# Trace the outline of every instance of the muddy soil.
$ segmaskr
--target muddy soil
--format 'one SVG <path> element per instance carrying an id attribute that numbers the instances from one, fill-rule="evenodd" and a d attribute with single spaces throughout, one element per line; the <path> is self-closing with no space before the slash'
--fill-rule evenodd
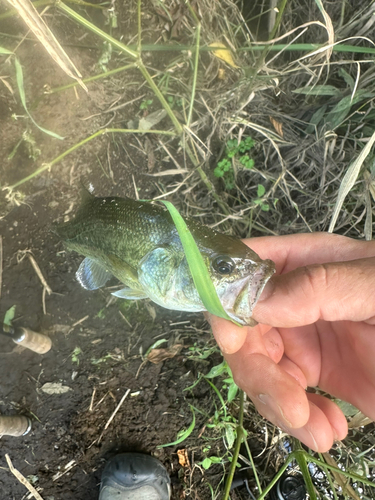
<path id="1" fill-rule="evenodd" d="M 38 489 L 44 500 L 92 500 L 97 498 L 101 472 L 107 458 L 119 451 L 139 451 L 155 454 L 165 465 L 172 478 L 173 498 L 211 498 L 204 469 L 195 465 L 205 457 L 196 436 L 203 434 L 206 416 L 213 413 L 212 395 L 207 384 L 200 383 L 191 391 L 183 391 L 196 381 L 200 371 L 208 372 L 214 362 L 220 362 L 219 354 L 210 361 L 193 362 L 189 358 L 192 349 L 214 343 L 203 316 L 168 311 L 148 302 L 128 302 L 113 298 L 107 288 L 92 292 L 84 291 L 74 277 L 82 257 L 67 251 L 52 230 L 53 224 L 68 219 L 79 206 L 81 185 L 92 186 L 97 196 L 113 195 L 150 198 L 161 193 L 150 172 L 172 167 L 155 147 L 157 139 L 144 136 L 101 136 L 48 170 L 24 184 L 9 197 L 2 191 L 0 204 L 1 214 L 2 259 L 0 317 L 2 321 L 7 310 L 15 305 L 14 325 L 27 327 L 50 336 L 53 346 L 47 354 L 40 355 L 14 344 L 9 338 L 0 337 L 1 388 L 0 395 L 0 413 L 6 415 L 25 414 L 32 420 L 32 430 L 24 437 L 3 436 L 0 440 L 0 487 L 2 499 L 25 498 L 28 490 L 9 472 L 5 457 L 8 453 L 14 465 Z M 0 83 L 0 156 L 1 186 L 10 185 L 25 177 L 70 147 L 112 121 L 112 126 L 123 126 L 129 120 L 142 116 L 139 103 L 147 97 L 147 89 L 140 87 L 138 74 L 129 71 L 118 80 L 99 80 L 89 85 L 89 94 L 78 88 L 47 95 L 45 91 L 70 81 L 29 34 L 19 46 L 20 38 L 1 37 L 0 45 L 16 51 L 23 68 L 27 100 L 34 119 L 44 127 L 64 137 L 64 141 L 56 140 L 39 131 L 27 117 L 18 97 L 13 64 L 2 59 L 1 72 L 5 84 Z M 49 25 L 69 48 L 69 54 L 85 77 L 93 73 L 100 55 L 97 40 L 52 10 L 48 14 Z M 145 358 L 148 348 L 163 338 L 162 348 L 175 348 L 174 357 L 153 364 Z M 193 419 L 190 404 L 199 408 L 194 433 L 181 446 L 157 447 L 175 441 L 179 431 L 188 427 Z M 22 22 L 13 18 L 1 21 L 0 32 L 19 37 L 26 33 Z M 215 485 L 223 478 L 222 468 L 218 465 L 210 468 L 210 482 Z M 176 451 L 187 447 L 190 466 L 180 466 Z M 120 21 L 127 41 L 135 34 L 125 15 Z M 46 293 L 29 256 L 34 258 L 52 293 Z M 47 394 L 44 387 L 46 383 L 60 384 L 60 393 Z M 118 112 L 107 112 L 111 105 L 134 101 Z M 212 450 L 219 453 L 223 443 L 213 441 Z M 75 46 L 71 41 L 83 38 L 86 47 Z M 100 11 L 96 15 L 103 27 L 105 20 Z"/>

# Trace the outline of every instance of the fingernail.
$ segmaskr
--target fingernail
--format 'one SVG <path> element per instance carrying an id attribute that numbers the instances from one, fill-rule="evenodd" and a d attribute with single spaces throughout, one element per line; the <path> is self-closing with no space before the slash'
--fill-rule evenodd
<path id="1" fill-rule="evenodd" d="M 267 283 L 261 294 L 259 300 L 258 298 L 258 302 L 261 302 L 268 299 L 269 298 L 273 295 L 275 288 L 274 280 L 271 278 Z"/>
<path id="2" fill-rule="evenodd" d="M 267 394 L 262 394 L 262 393 L 258 395 L 259 401 L 263 404 L 270 408 L 274 415 L 274 422 L 279 422 L 279 427 L 287 427 L 292 428 L 291 424 L 286 418 L 282 409 L 276 402 L 272 397 Z"/>

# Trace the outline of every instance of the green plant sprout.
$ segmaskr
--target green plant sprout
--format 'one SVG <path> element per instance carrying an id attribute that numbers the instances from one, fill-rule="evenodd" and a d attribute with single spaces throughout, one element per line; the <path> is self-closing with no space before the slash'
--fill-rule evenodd
<path id="1" fill-rule="evenodd" d="M 77 363 L 75 364 L 79 365 L 79 357 L 81 353 L 82 355 L 82 351 L 80 347 L 76 347 L 73 351 L 71 357 L 72 363 Z"/>
<path id="2" fill-rule="evenodd" d="M 145 99 L 147 100 L 143 100 L 140 105 L 140 110 L 148 110 L 151 105 L 152 105 L 153 101 L 153 99 Z"/>
<path id="3" fill-rule="evenodd" d="M 12 322 L 14 318 L 16 309 L 16 305 L 14 305 L 6 311 L 3 322 L 3 325 L 8 326 L 12 326 Z"/>
<path id="4" fill-rule="evenodd" d="M 225 190 L 229 191 L 235 187 L 235 177 L 233 165 L 233 161 L 237 160 L 241 167 L 251 170 L 254 165 L 254 160 L 250 157 L 248 153 L 254 146 L 256 142 L 250 137 L 243 139 L 238 143 L 237 139 L 232 139 L 228 140 L 226 146 L 225 157 L 219 162 L 214 170 L 215 177 L 222 178 L 225 186 Z"/>
<path id="5" fill-rule="evenodd" d="M 257 193 L 257 198 L 252 201 L 255 203 L 255 204 L 260 206 L 261 210 L 266 212 L 269 211 L 270 207 L 269 204 L 263 202 L 262 198 L 264 195 L 266 190 L 264 186 L 262 184 L 258 184 Z"/>

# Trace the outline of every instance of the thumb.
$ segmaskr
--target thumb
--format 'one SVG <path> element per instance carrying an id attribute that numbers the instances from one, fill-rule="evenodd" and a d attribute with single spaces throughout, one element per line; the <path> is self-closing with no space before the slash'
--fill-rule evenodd
<path id="1" fill-rule="evenodd" d="M 375 303 L 374 299 L 375 279 L 375 258 L 367 258 L 353 261 L 304 266 L 288 273 L 274 277 L 267 285 L 255 308 L 253 317 L 259 322 L 276 327 L 296 327 L 314 323 L 318 320 L 335 321 L 345 320 L 358 321 L 367 321 L 375 324 Z"/>

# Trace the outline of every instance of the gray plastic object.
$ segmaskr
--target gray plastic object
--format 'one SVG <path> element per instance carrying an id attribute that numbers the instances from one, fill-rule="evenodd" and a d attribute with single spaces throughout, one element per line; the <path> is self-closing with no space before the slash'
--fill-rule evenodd
<path id="1" fill-rule="evenodd" d="M 160 461 L 153 457 L 142 453 L 124 453 L 115 456 L 108 461 L 103 472 L 99 500 L 170 500 L 170 478 L 165 468 Z"/>
<path id="2" fill-rule="evenodd" d="M 304 480 L 302 475 L 298 474 L 294 475 L 290 474 L 284 474 L 279 480 L 271 491 L 270 494 L 270 500 L 306 500 L 306 488 Z"/>

